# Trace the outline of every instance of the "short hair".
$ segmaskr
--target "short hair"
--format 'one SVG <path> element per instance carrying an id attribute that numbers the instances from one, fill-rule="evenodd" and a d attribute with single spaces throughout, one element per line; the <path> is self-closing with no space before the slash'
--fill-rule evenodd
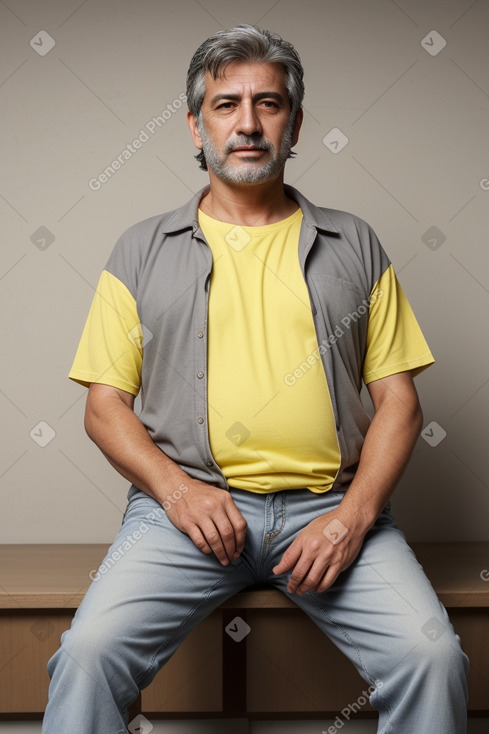
<path id="1" fill-rule="evenodd" d="M 198 119 L 206 91 L 205 76 L 207 70 L 214 79 L 222 76 L 229 63 L 244 61 L 262 63 L 281 63 L 285 72 L 285 83 L 291 108 L 291 119 L 295 119 L 297 112 L 301 108 L 304 95 L 303 68 L 299 55 L 291 43 L 282 39 L 279 35 L 248 24 L 240 24 L 231 29 L 219 31 L 202 43 L 193 56 L 188 69 L 186 89 L 188 110 Z M 201 164 L 201 168 L 206 169 L 204 156 L 202 151 L 196 158 Z"/>

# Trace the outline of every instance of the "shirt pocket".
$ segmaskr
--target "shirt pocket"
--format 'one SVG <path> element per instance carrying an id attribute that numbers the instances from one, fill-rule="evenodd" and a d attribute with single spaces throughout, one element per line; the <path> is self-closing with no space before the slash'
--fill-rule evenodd
<path id="1" fill-rule="evenodd" d="M 347 371 L 354 383 L 358 385 L 361 380 L 362 367 L 365 354 L 369 311 L 369 297 L 360 287 L 350 281 L 326 274 L 315 274 L 310 276 L 311 291 L 317 327 L 319 344 L 327 348 L 329 352 L 337 350 L 341 358 L 340 362 Z M 340 363 L 333 359 L 338 368 Z"/>

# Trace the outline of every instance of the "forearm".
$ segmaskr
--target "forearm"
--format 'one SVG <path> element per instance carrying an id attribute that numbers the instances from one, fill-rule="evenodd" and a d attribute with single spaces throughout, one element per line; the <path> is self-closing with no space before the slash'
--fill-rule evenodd
<path id="1" fill-rule="evenodd" d="M 365 439 L 358 468 L 354 478 L 340 506 L 345 516 L 363 524 L 368 529 L 373 525 L 387 503 L 408 462 L 422 426 L 422 413 L 414 387 L 412 391 L 394 392 L 380 404 L 374 415 Z"/>
<path id="2" fill-rule="evenodd" d="M 177 529 L 188 535 L 197 548 L 205 553 L 213 552 L 222 565 L 226 565 L 237 558 L 243 549 L 246 532 L 246 522 L 237 508 L 229 492 L 225 492 L 208 483 L 192 478 L 155 445 L 145 427 L 133 411 L 134 398 L 126 392 L 109 386 L 92 384 L 89 391 L 85 416 L 85 426 L 88 434 L 101 450 L 112 465 L 129 481 L 155 499 L 163 506 L 169 519 Z M 179 489 L 178 502 L 172 499 Z"/>
<path id="3" fill-rule="evenodd" d="M 137 487 L 161 502 L 181 485 L 189 480 L 188 475 L 156 446 L 142 423 L 129 405 L 115 395 L 105 397 L 101 400 L 89 395 L 85 417 L 85 426 L 87 433 L 118 472 Z"/>

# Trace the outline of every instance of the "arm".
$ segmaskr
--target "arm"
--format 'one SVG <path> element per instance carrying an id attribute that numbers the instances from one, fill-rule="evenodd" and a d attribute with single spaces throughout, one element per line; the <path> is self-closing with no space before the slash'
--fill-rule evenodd
<path id="1" fill-rule="evenodd" d="M 189 490 L 167 510 L 168 517 L 177 528 L 188 535 L 197 547 L 204 553 L 214 553 L 223 566 L 240 555 L 243 548 L 246 530 L 246 523 L 228 492 L 192 478 L 158 448 L 133 410 L 134 396 L 127 392 L 107 385 L 92 383 L 89 388 L 85 416 L 85 426 L 87 433 L 118 472 L 132 483 L 162 504 L 166 497 L 184 484 Z"/>
<path id="2" fill-rule="evenodd" d="M 375 411 L 365 439 L 357 472 L 338 508 L 318 518 L 305 527 L 293 541 L 274 570 L 277 575 L 293 569 L 288 586 L 289 592 L 302 594 L 313 589 L 321 592 L 330 587 L 341 572 L 349 566 L 359 553 L 365 535 L 373 525 L 385 506 L 409 459 L 422 426 L 422 414 L 417 393 L 410 372 L 403 372 L 369 383 L 368 388 Z M 334 519 L 338 528 L 344 527 L 347 531 L 344 537 L 334 542 L 328 538 L 328 530 L 324 531 Z"/>

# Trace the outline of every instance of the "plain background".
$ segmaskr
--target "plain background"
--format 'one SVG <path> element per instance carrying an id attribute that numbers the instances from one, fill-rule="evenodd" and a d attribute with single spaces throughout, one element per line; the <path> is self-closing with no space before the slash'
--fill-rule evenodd
<path id="1" fill-rule="evenodd" d="M 305 65 L 305 118 L 295 160 L 287 162 L 286 180 L 318 205 L 352 211 L 371 223 L 392 260 L 438 363 L 416 379 L 424 410 L 424 430 L 393 502 L 394 513 L 410 541 L 489 540 L 486 419 L 489 394 L 487 315 L 489 300 L 487 217 L 489 198 L 489 66 L 487 38 L 489 3 L 485 0 L 249 0 L 246 4 L 224 0 L 84 0 L 9 0 L 0 3 L 1 57 L 0 90 L 4 148 L 0 176 L 0 211 L 4 227 L 0 268 L 3 360 L 0 393 L 2 432 L 0 468 L 0 538 L 3 543 L 111 542 L 120 524 L 128 487 L 85 436 L 83 425 L 85 390 L 66 378 L 101 271 L 118 236 L 132 223 L 181 205 L 208 181 L 198 169 L 179 96 L 184 92 L 187 66 L 198 45 L 213 32 L 245 21 L 274 31 L 294 43 Z M 99 176 L 143 131 L 149 137 L 97 191 L 88 183 Z M 251 731 L 319 732 L 326 722 L 302 724 L 254 724 Z M 38 731 L 38 725 L 1 724 L 1 732 Z M 181 723 L 160 730 L 191 734 L 197 725 Z M 372 732 L 373 722 L 344 727 L 345 732 Z"/>

